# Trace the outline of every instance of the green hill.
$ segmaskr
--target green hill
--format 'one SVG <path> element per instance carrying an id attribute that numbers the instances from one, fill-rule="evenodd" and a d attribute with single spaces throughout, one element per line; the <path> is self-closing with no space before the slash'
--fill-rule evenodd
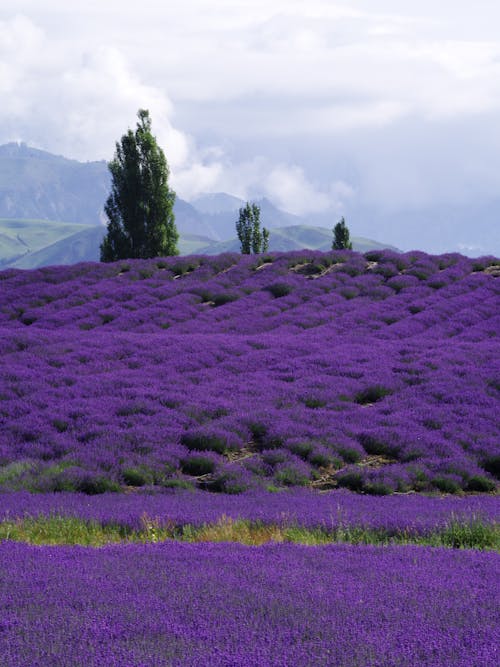
<path id="1" fill-rule="evenodd" d="M 0 268 L 16 265 L 34 254 L 83 230 L 88 229 L 87 225 L 82 225 L 71 223 L 66 223 L 44 220 L 27 219 L 23 220 L 15 219 L 0 219 Z"/>
<path id="2" fill-rule="evenodd" d="M 105 232 L 105 227 L 101 225 L 91 227 L 69 223 L 60 223 L 43 220 L 0 220 L 0 269 L 11 267 L 26 269 L 32 269 L 49 265 L 65 265 L 85 261 L 99 261 L 99 247 Z M 283 252 L 302 249 L 331 250 L 332 232 L 325 228 L 296 225 L 271 230 L 270 241 L 270 250 Z M 239 252 L 240 244 L 236 238 L 226 241 L 215 241 L 203 235 L 181 233 L 179 244 L 180 255 L 201 254 L 212 255 L 228 252 Z M 392 246 L 364 238 L 353 237 L 353 249 L 364 253 L 368 250 L 386 248 L 398 250 Z"/>
<path id="3" fill-rule="evenodd" d="M 78 231 L 38 250 L 25 255 L 10 265 L 16 268 L 31 269 L 51 265 L 68 265 L 80 262 L 99 261 L 99 247 L 105 232 L 104 225 L 90 227 L 86 226 L 78 226 Z M 77 226 L 71 225 L 73 230 Z"/>
<path id="4" fill-rule="evenodd" d="M 331 230 L 323 227 L 313 227 L 305 225 L 295 225 L 286 227 L 275 228 L 270 230 L 270 250 L 286 252 L 294 250 L 309 249 L 327 251 L 331 249 L 333 237 Z M 235 238 L 227 241 L 214 242 L 197 250 L 198 254 L 218 254 L 224 252 L 238 252 L 240 248 L 239 240 Z M 361 237 L 352 237 L 353 249 L 360 252 L 365 252 L 369 250 L 386 248 L 394 250 L 399 250 L 393 246 Z"/>

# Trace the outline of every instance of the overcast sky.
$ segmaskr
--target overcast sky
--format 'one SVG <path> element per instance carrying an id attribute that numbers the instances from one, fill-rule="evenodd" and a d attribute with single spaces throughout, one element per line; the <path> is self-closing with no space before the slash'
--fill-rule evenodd
<path id="1" fill-rule="evenodd" d="M 207 191 L 224 191 L 246 198 L 266 196 L 285 209 L 300 214 L 331 210 L 336 216 L 353 200 L 392 210 L 498 198 L 500 188 L 500 2 L 493 0 L 188 0 L 173 2 L 160 0 L 0 0 L 0 143 L 17 140 L 79 160 L 112 159 L 115 141 L 135 123 L 138 107 L 150 109 L 155 133 L 168 157 L 174 187 L 185 199 Z"/>

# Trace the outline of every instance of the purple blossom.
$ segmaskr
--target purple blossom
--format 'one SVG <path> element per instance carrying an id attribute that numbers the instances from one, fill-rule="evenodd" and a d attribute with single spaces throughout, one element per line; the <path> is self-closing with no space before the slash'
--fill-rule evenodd
<path id="1" fill-rule="evenodd" d="M 400 255 L 385 250 L 367 253 L 297 251 L 260 258 L 229 254 L 213 257 L 171 258 L 0 272 L 0 488 L 43 490 L 81 487 L 83 478 L 107 480 L 110 489 L 122 485 L 129 469 L 143 470 L 144 485 L 162 487 L 180 479 L 199 486 L 198 476 L 182 472 L 186 457 L 213 450 L 221 458 L 213 474 L 227 465 L 246 480 L 234 488 L 288 484 L 322 478 L 326 489 L 336 485 L 356 464 L 362 482 L 358 490 L 413 490 L 486 491 L 494 488 L 498 454 L 499 364 L 497 334 L 500 327 L 498 283 L 487 267 L 499 261 L 492 258 L 469 259 L 456 254 L 430 256 L 416 251 Z M 264 450 L 278 450 L 285 473 L 263 461 Z M 316 450 L 316 457 L 297 454 L 297 442 Z"/>
<path id="2" fill-rule="evenodd" d="M 492 667 L 498 664 L 498 555 L 491 553 L 412 547 L 371 547 L 340 545 L 313 548 L 294 545 L 268 545 L 255 548 L 232 544 L 176 544 L 111 546 L 96 550 L 80 547 L 37 547 L 5 542 L 0 545 L 0 562 L 9 566 L 2 569 L 0 595 L 0 649 L 4 666 L 69 664 L 104 665 L 246 666 L 324 665 L 386 667 L 469 667 L 473 665 Z"/>

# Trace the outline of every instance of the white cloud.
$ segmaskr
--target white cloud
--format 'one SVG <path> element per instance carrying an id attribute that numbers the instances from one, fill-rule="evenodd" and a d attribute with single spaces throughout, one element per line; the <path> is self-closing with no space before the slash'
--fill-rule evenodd
<path id="1" fill-rule="evenodd" d="M 404 200 L 415 206 L 450 199 L 492 196 L 498 185 L 499 162 L 498 117 L 500 110 L 500 4 L 491 0 L 451 0 L 405 3 L 398 0 L 217 0 L 183 0 L 182 4 L 143 0 L 139 9 L 133 0 L 2 0 L 0 27 L 0 142 L 17 139 L 79 159 L 110 159 L 116 141 L 135 120 L 138 107 L 150 108 L 154 131 L 166 153 L 179 194 L 188 197 L 209 190 L 224 190 L 248 199 L 266 195 L 292 212 L 338 210 L 354 199 L 400 206 Z M 353 183 L 344 192 L 337 182 Z"/>
<path id="2" fill-rule="evenodd" d="M 265 181 L 266 195 L 281 208 L 295 214 L 300 215 L 307 213 L 320 212 L 329 208 L 331 204 L 330 196 L 319 190 L 307 180 L 303 170 L 297 166 L 278 165 L 271 170 Z"/>
<path id="3" fill-rule="evenodd" d="M 302 169 L 297 166 L 275 165 L 264 157 L 256 157 L 249 161 L 233 162 L 220 147 L 214 146 L 201 150 L 189 136 L 175 128 L 171 121 L 173 106 L 166 94 L 158 87 L 145 84 L 132 70 L 124 55 L 114 46 L 102 46 L 95 49 L 84 48 L 68 50 L 66 41 L 52 42 L 44 31 L 26 17 L 17 16 L 0 24 L 0 47 L 3 59 L 9 65 L 1 79 L 1 90 L 8 102 L 0 111 L 5 120 L 0 131 L 0 141 L 21 139 L 31 144 L 78 159 L 110 159 L 115 143 L 128 127 L 135 125 L 137 107 L 149 108 L 153 119 L 153 130 L 166 153 L 172 173 L 172 183 L 181 196 L 189 199 L 203 192 L 218 190 L 229 191 L 247 198 L 267 196 L 286 209 L 296 213 L 324 210 L 330 205 L 330 195 L 317 190 L 307 179 Z"/>
<path id="4" fill-rule="evenodd" d="M 169 145 L 170 160 L 174 165 L 185 161 L 188 151 L 188 139 L 171 125 L 169 120 L 172 110 L 168 97 L 160 90 L 144 83 L 131 71 L 125 58 L 116 48 L 105 46 L 90 50 L 76 47 L 70 51 L 65 42 L 52 42 L 42 30 L 26 17 L 18 16 L 0 24 L 0 49 L 3 64 L 0 88 L 4 102 L 0 111 L 1 126 L 0 137 L 2 141 L 20 137 L 26 142 L 80 159 L 101 159 L 109 157 L 115 142 L 128 127 L 135 124 L 135 116 L 139 107 L 149 108 L 155 120 L 157 133 L 161 141 Z"/>
<path id="5" fill-rule="evenodd" d="M 308 179 L 304 171 L 300 166 L 292 164 L 276 164 L 264 156 L 257 156 L 251 160 L 233 163 L 225 156 L 218 154 L 216 161 L 209 161 L 204 164 L 197 162 L 179 171 L 173 178 L 173 184 L 181 197 L 190 200 L 203 193 L 224 191 L 246 200 L 254 200 L 266 197 L 282 209 L 297 215 L 323 212 L 329 210 L 341 212 L 344 206 L 355 194 L 354 188 L 344 181 L 336 181 L 323 189 L 318 187 Z"/>
<path id="6" fill-rule="evenodd" d="M 172 173 L 172 184 L 179 196 L 185 199 L 190 200 L 203 193 L 215 192 L 223 190 L 228 191 L 224 184 L 223 171 L 223 165 L 218 162 L 213 162 L 206 164 L 199 162 L 194 162 Z"/>

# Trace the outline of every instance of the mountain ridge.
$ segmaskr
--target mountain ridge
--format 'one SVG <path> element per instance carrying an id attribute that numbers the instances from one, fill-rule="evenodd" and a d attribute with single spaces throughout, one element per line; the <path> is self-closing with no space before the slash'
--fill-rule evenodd
<path id="1" fill-rule="evenodd" d="M 109 192 L 111 181 L 106 161 L 99 161 L 83 163 L 20 143 L 8 143 L 0 146 L 0 267 L 36 268 L 50 264 L 67 264 L 82 261 L 98 261 L 100 243 L 105 232 L 103 207 Z M 227 251 L 238 251 L 240 247 L 234 232 L 239 210 L 245 203 L 242 199 L 227 193 L 203 193 L 189 202 L 177 196 L 174 208 L 176 224 L 180 234 L 180 253 L 185 254 L 216 254 Z M 310 226 L 305 219 L 279 209 L 267 197 L 254 201 L 261 208 L 261 223 L 272 231 L 270 249 L 283 251 L 303 248 L 318 249 L 330 249 L 332 232 L 321 226 Z M 385 247 L 395 249 L 392 245 L 355 237 L 354 248 L 364 250 Z"/>

